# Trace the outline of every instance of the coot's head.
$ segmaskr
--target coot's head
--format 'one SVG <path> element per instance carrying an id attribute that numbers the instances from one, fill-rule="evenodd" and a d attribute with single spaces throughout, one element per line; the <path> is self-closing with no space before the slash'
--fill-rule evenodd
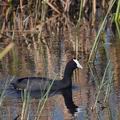
<path id="1" fill-rule="evenodd" d="M 77 59 L 73 59 L 71 60 L 67 63 L 67 67 L 68 66 L 73 69 L 79 68 L 83 69 L 83 67 L 82 67 Z"/>

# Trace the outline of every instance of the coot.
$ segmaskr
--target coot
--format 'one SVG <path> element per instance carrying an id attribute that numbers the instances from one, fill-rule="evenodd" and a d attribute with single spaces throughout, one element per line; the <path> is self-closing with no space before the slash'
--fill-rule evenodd
<path id="1" fill-rule="evenodd" d="M 44 77 L 26 77 L 20 78 L 15 80 L 11 83 L 15 89 L 22 90 L 26 89 L 30 91 L 45 90 L 49 89 L 48 88 L 51 84 L 52 83 L 53 83 L 51 87 L 51 90 L 58 90 L 68 87 L 72 85 L 72 79 L 73 71 L 77 68 L 81 68 L 81 69 L 83 68 L 80 64 L 77 59 L 71 59 L 67 64 L 65 68 L 64 75 L 63 79 L 61 80 L 55 80 Z"/>

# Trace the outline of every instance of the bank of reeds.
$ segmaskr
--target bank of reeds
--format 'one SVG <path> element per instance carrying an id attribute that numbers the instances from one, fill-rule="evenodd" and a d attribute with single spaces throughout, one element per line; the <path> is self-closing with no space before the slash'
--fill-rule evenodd
<path id="1" fill-rule="evenodd" d="M 2 11 L 0 20 L 3 21 L 0 25 L 0 35 L 1 39 L 7 39 L 3 37 L 5 37 L 10 36 L 12 39 L 12 41 L 16 41 L 24 43 L 28 45 L 30 45 L 31 42 L 36 41 L 40 42 L 41 40 L 43 43 L 42 38 L 42 32 L 44 29 L 45 24 L 48 24 L 54 20 L 55 20 L 60 17 L 67 12 L 71 17 L 75 17 L 78 24 L 76 25 L 79 25 L 82 17 L 87 16 L 91 19 L 92 19 L 92 26 L 95 22 L 96 18 L 96 14 L 98 3 L 97 4 L 96 0 L 92 1 L 83 0 L 75 2 L 75 1 L 70 2 L 69 0 L 67 1 L 61 1 L 57 2 L 53 0 L 53 1 L 46 0 L 40 1 L 38 1 L 38 0 L 34 2 L 33 0 L 27 1 L 22 1 L 20 0 L 17 2 L 13 0 L 12 1 L 0 2 L 2 7 L 1 8 Z M 90 62 L 92 57 L 96 52 L 99 42 L 99 38 L 100 34 L 105 27 L 104 27 L 107 21 L 108 16 L 113 6 L 116 1 L 110 0 L 109 3 L 109 7 L 99 30 L 94 42 L 92 49 L 90 53 L 89 59 L 88 61 Z M 115 20 L 117 21 L 119 17 L 119 10 L 120 12 L 119 5 L 119 0 L 118 0 L 118 4 L 116 12 Z M 102 7 L 105 8 L 105 6 L 107 3 L 103 0 L 100 3 L 99 7 L 102 8 Z M 75 14 L 77 16 L 71 16 L 73 15 L 69 13 L 73 11 Z M 49 43 L 43 42 L 47 45 Z M 75 8 L 78 11 L 74 11 Z M 8 38 L 11 43 L 11 41 L 8 37 L 7 40 Z M 91 16 L 92 14 L 92 18 Z"/>
<path id="2" fill-rule="evenodd" d="M 37 49 L 36 45 L 40 43 L 40 42 L 45 44 L 43 45 L 49 45 L 49 41 L 46 42 L 42 37 L 48 26 L 49 29 L 49 23 L 51 23 L 55 20 L 58 25 L 57 21 L 59 17 L 64 17 L 61 15 L 68 13 L 70 17 L 75 21 L 72 21 L 72 19 L 71 20 L 72 23 L 76 23 L 76 20 L 78 24 L 76 25 L 79 26 L 82 18 L 84 16 L 88 16 L 89 20 L 92 19 L 92 25 L 95 24 L 96 16 L 96 8 L 97 4 L 96 0 L 91 1 L 85 0 L 78 1 L 76 2 L 68 0 L 59 1 L 57 2 L 54 0 L 48 1 L 50 0 L 35 0 L 37 1 L 32 0 L 26 1 L 26 3 L 21 0 L 18 3 L 13 0 L 6 2 L 0 1 L 0 8 L 1 12 L 0 21 L 1 21 L 0 26 L 0 39 L 1 39 L 3 43 L 9 43 L 7 47 L 1 52 L 0 53 L 0 60 L 2 60 L 4 56 L 6 56 L 9 51 L 13 48 L 15 43 L 19 44 L 20 45 L 27 44 L 28 48 L 32 42 Z M 96 53 L 99 47 L 99 38 L 101 33 L 105 28 L 107 20 L 107 19 L 114 4 L 115 0 L 111 0 L 109 4 L 109 7 L 102 23 L 101 26 L 98 31 L 91 49 L 88 62 L 93 62 L 95 59 Z M 21 120 L 23 120 L 27 115 L 27 119 L 29 119 L 29 112 L 28 112 L 30 105 L 29 107 L 30 98 L 29 94 L 31 94 L 24 91 L 23 99 L 23 103 L 21 115 Z M 107 72 L 110 62 L 108 62 L 108 64 L 105 70 L 102 80 L 101 84 L 98 91 L 94 106 L 93 108 L 95 108 L 102 88 L 106 84 L 107 87 L 105 93 L 106 93 L 105 100 L 106 100 L 110 90 L 110 82 L 106 83 L 105 82 L 105 76 Z M 41 113 L 48 98 L 48 94 L 50 90 L 52 83 L 48 88 L 47 92 L 45 94 L 41 100 L 40 100 L 37 111 L 35 120 L 39 120 Z M 120 0 L 118 0 L 118 5 L 116 11 L 115 20 L 119 22 L 119 18 L 120 16 L 119 14 L 120 10 Z M 4 87 L 6 88 L 2 91 L 0 100 L 0 104 L 1 106 L 3 99 L 4 101 L 4 93 L 7 87 L 7 86 Z M 105 0 L 101 0 L 102 4 L 98 7 L 104 7 L 104 9 L 106 4 L 107 4 Z M 117 29 L 120 34 L 119 28 L 119 25 L 117 25 Z M 76 47 L 78 44 L 78 40 L 76 40 Z M 70 14 L 70 10 L 75 11 Z M 50 35 L 54 34 L 51 31 Z M 46 24 L 48 25 L 46 28 Z"/>

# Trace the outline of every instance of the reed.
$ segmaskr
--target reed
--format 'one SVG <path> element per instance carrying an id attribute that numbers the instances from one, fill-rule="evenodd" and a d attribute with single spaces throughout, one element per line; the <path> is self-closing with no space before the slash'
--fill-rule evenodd
<path id="1" fill-rule="evenodd" d="M 38 105 L 36 113 L 34 120 L 39 120 L 41 116 L 43 110 L 48 99 L 49 95 L 49 93 L 54 82 L 54 79 L 50 84 L 49 86 L 45 86 L 45 88 L 44 89 L 48 91 L 45 92 L 44 90 L 40 90 L 40 96 Z M 31 106 L 31 100 L 32 100 L 30 96 L 31 92 L 29 90 L 28 92 L 26 88 L 23 92 L 21 98 L 22 96 L 22 102 L 23 100 L 21 114 L 20 113 L 21 116 L 21 120 L 26 120 L 24 119 L 29 120 L 30 114 L 29 115 Z M 28 80 L 27 87 L 29 87 L 29 82 Z"/>
<path id="2" fill-rule="evenodd" d="M 14 79 L 14 75 L 11 79 L 7 79 L 5 82 L 5 86 L 4 84 L 3 89 L 1 92 L 0 97 L 0 106 L 1 106 L 6 96 L 5 97 L 5 93 L 7 89 L 10 84 Z"/>
<path id="3" fill-rule="evenodd" d="M 117 1 L 116 2 L 116 7 L 115 5 L 116 9 L 116 12 L 114 9 L 112 16 L 112 22 L 115 26 L 116 28 L 115 29 L 117 30 L 119 38 L 120 38 L 120 26 L 119 28 L 120 24 L 120 0 L 119 0 Z M 116 32 L 115 34 L 117 35 Z"/>
<path id="4" fill-rule="evenodd" d="M 99 85 L 98 78 L 98 74 L 97 76 L 96 70 L 94 66 L 95 65 L 88 64 L 89 69 L 94 82 L 95 82 L 96 85 Z"/>
<path id="5" fill-rule="evenodd" d="M 110 76 L 109 80 L 106 85 L 105 92 L 104 102 L 106 102 L 108 99 L 110 95 L 111 90 L 112 88 L 111 89 L 112 85 L 113 77 L 113 71 L 112 74 Z"/>
<path id="6" fill-rule="evenodd" d="M 104 27 L 106 23 L 107 19 L 108 16 L 115 2 L 114 0 L 111 0 L 110 5 L 107 12 L 101 25 L 96 37 L 95 36 L 95 40 L 92 47 L 88 60 L 88 64 L 89 63 L 93 62 L 95 54 L 98 48 L 99 41 L 99 37 L 102 31 L 105 27 Z"/>
<path id="7" fill-rule="evenodd" d="M 120 22 L 118 23 L 119 22 L 115 22 L 116 24 L 116 26 L 119 38 L 120 38 Z"/>
<path id="8" fill-rule="evenodd" d="M 106 79 L 105 80 L 107 73 L 108 69 L 110 65 L 110 60 L 109 60 L 104 72 L 100 85 L 98 89 L 98 91 L 96 97 L 95 102 L 93 106 L 93 109 L 95 109 L 97 105 L 97 102 L 99 98 L 101 91 L 104 86 L 104 83 Z"/>
<path id="9" fill-rule="evenodd" d="M 120 23 L 120 0 L 118 0 L 117 9 L 116 10 L 115 21 L 119 23 Z"/>
<path id="10" fill-rule="evenodd" d="M 77 24 L 80 24 L 80 21 L 82 16 L 83 4 L 83 0 L 81 0 L 80 3 L 80 7 L 79 16 Z"/>
<path id="11" fill-rule="evenodd" d="M 96 18 L 96 0 L 93 0 L 93 7 L 92 20 L 92 25 L 94 25 Z"/>
<path id="12" fill-rule="evenodd" d="M 55 79 L 54 79 L 48 87 L 47 91 L 46 92 L 43 96 L 39 101 L 39 102 L 36 114 L 35 120 L 39 120 L 42 112 L 45 106 L 46 101 L 47 102 L 49 94 L 50 91 Z"/>
<path id="13" fill-rule="evenodd" d="M 0 19 L 2 22 L 0 24 L 0 39 L 2 39 L 4 44 L 5 42 L 6 44 L 5 40 L 8 39 L 7 35 L 10 36 L 11 40 L 9 38 L 9 44 L 0 54 L 0 60 L 1 60 L 9 53 L 13 47 L 14 49 L 14 44 L 17 43 L 17 45 L 22 45 L 23 47 L 24 43 L 30 49 L 32 49 L 28 46 L 33 45 L 36 50 L 38 46 L 42 49 L 41 56 L 43 55 L 43 59 L 47 50 L 43 50 L 45 47 L 45 49 L 49 49 L 51 55 L 53 55 L 53 49 L 51 44 L 56 44 L 57 40 L 62 38 L 63 41 L 64 37 L 60 37 L 60 35 L 64 35 L 66 34 L 66 30 L 70 31 L 67 39 L 70 44 L 71 40 L 73 45 L 75 49 L 74 50 L 76 53 L 76 58 L 78 57 L 80 52 L 79 49 L 79 45 L 81 38 L 80 39 L 76 33 L 73 39 L 72 35 L 70 30 L 74 25 L 72 21 L 65 20 L 65 19 L 69 19 L 69 17 L 61 11 L 59 11 L 59 4 L 58 6 L 54 6 L 55 0 L 41 0 L 43 1 L 38 0 L 34 1 L 35 0 L 29 0 L 27 5 L 23 5 L 23 0 L 20 0 L 20 3 L 18 7 L 13 12 L 12 9 L 13 6 L 11 2 L 10 4 L 10 8 L 8 4 L 8 6 L 2 6 L 3 8 L 1 14 Z M 102 89 L 104 88 L 105 93 L 104 102 L 106 102 L 110 94 L 113 74 L 113 72 L 109 78 L 109 81 L 105 81 L 105 78 L 108 71 L 109 71 L 110 61 L 109 61 L 104 72 L 100 86 L 98 86 L 98 81 L 91 66 L 90 65 L 90 70 L 93 78 L 96 83 L 96 86 L 99 87 L 98 90 L 95 102 L 93 108 L 96 108 L 98 99 L 99 99 Z M 97 49 L 98 51 L 100 41 L 99 38 L 106 24 L 108 16 L 115 1 L 116 0 L 111 0 L 111 2 L 106 15 L 103 21 L 95 39 L 89 56 L 88 63 L 93 62 L 95 59 Z M 30 92 L 29 92 L 25 90 L 24 91 L 22 95 L 22 101 L 23 99 L 21 114 L 21 120 L 28 119 L 30 115 L 29 111 L 31 106 L 30 103 L 31 101 Z M 42 114 L 42 112 L 48 99 L 49 92 L 52 85 L 52 83 L 48 87 L 46 92 L 43 92 L 39 94 L 43 94 L 41 99 L 39 99 L 39 103 L 37 108 L 35 120 L 39 120 Z M 82 0 L 78 2 L 80 2 L 79 11 L 77 11 L 78 14 L 77 25 L 80 29 L 80 24 L 82 19 L 84 7 L 84 2 L 89 0 Z M 120 36 L 119 18 L 120 14 L 120 0 L 118 0 L 118 4 L 115 16 L 117 30 Z M 92 14 L 91 18 L 92 20 L 92 24 L 95 22 L 96 18 L 95 19 L 96 11 L 96 0 L 91 1 L 92 5 L 91 6 L 87 6 L 88 8 L 92 6 Z M 4 90 L 1 92 L 0 101 L 0 106 L 1 106 L 4 100 L 5 96 L 5 92 L 7 88 L 8 84 L 6 81 Z M 14 52 L 13 53 L 14 60 L 13 60 L 15 64 L 19 64 L 16 62 L 18 61 Z M 62 5 L 66 7 L 67 6 L 67 2 L 66 2 L 59 0 Z M 51 11 L 52 11 L 50 16 L 49 17 L 47 16 L 49 12 L 49 6 Z M 63 30 L 63 34 L 60 34 L 60 26 Z M 77 4 L 73 0 L 70 4 Z M 105 5 L 106 0 L 103 0 L 103 4 Z M 69 13 L 69 9 L 65 10 Z M 68 47 L 68 52 L 70 48 L 71 50 L 71 45 L 69 49 Z M 47 32 L 47 38 L 45 32 Z M 79 31 L 78 29 L 78 34 L 80 34 Z M 14 40 L 14 43 L 11 41 Z M 63 8 L 64 12 L 65 8 Z M 54 28 L 54 24 L 55 22 L 55 26 Z M 61 27 L 64 26 L 64 28 Z M 51 39 L 48 38 L 51 37 Z M 69 40 L 70 37 L 70 42 Z M 48 46 L 46 47 L 43 46 Z M 47 67 L 46 63 L 45 64 Z"/>
<path id="14" fill-rule="evenodd" d="M 0 54 L 0 60 L 5 56 L 6 56 L 7 53 L 14 47 L 14 43 L 10 43 L 10 44 L 6 46 L 2 52 Z"/>
<path id="15" fill-rule="evenodd" d="M 112 87 L 113 78 L 113 74 L 112 65 L 110 61 L 111 60 L 109 60 L 106 66 L 102 79 L 100 85 L 98 87 L 97 96 L 96 94 L 95 102 L 92 109 L 94 110 L 95 108 L 97 115 L 98 119 L 99 117 L 100 111 L 99 106 L 100 108 L 98 101 L 99 101 L 102 106 L 103 104 L 103 108 L 104 110 L 104 106 L 108 108 L 109 108 L 109 98 L 111 94 L 110 94 L 112 90 L 113 86 Z M 110 117 L 111 117 L 112 113 L 110 108 L 108 111 L 109 112 L 111 112 L 107 115 Z M 103 101 L 100 100 L 102 100 L 101 97 L 102 96 L 103 97 Z M 104 93 L 104 97 L 103 95 Z"/>
<path id="16" fill-rule="evenodd" d="M 30 92 L 25 89 L 23 93 L 23 100 L 22 107 L 21 116 L 21 120 L 26 120 L 24 119 L 29 120 L 29 111 L 28 113 L 30 106 L 29 102 L 30 104 Z"/>

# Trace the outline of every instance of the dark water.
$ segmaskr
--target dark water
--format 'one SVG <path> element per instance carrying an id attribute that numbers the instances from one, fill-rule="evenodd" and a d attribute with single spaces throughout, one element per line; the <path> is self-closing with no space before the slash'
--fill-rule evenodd
<path id="1" fill-rule="evenodd" d="M 88 32 L 84 32 L 81 27 L 81 34 L 76 34 L 72 30 L 67 33 L 62 38 L 62 30 L 59 31 L 61 37 L 55 43 L 55 40 L 50 41 L 49 45 L 47 46 L 41 43 L 37 44 L 36 42 L 29 46 L 24 44 L 20 45 L 17 43 L 13 50 L 0 62 L 1 93 L 0 110 L 0 120 L 14 120 L 17 116 L 19 120 L 22 112 L 23 104 L 21 96 L 22 96 L 20 91 L 14 91 L 12 88 L 7 91 L 3 90 L 8 86 L 10 79 L 11 81 L 14 77 L 37 76 L 48 77 L 52 78 L 61 79 L 63 75 L 64 69 L 67 61 L 74 57 L 76 54 L 80 62 L 84 68 L 83 70 L 75 70 L 73 78 L 73 83 L 78 87 L 67 89 L 61 91 L 50 93 L 43 109 L 40 115 L 40 120 L 72 120 L 70 119 L 77 120 L 119 120 L 120 118 L 120 62 L 120 41 L 117 37 L 113 37 L 111 32 L 108 27 L 106 33 L 105 31 L 104 43 L 100 43 L 99 50 L 97 51 L 95 63 L 88 66 L 87 59 L 88 61 L 88 55 L 90 51 L 90 41 L 96 34 L 95 30 L 91 35 L 89 29 L 85 28 Z M 41 98 L 41 90 L 31 94 L 31 98 L 28 103 L 29 103 L 27 112 L 28 120 L 33 120 L 38 116 L 36 114 L 39 102 L 39 95 Z M 76 106 L 80 107 L 79 108 L 79 112 L 74 116 Z M 75 39 L 75 35 L 81 38 L 80 40 L 70 41 L 71 39 Z M 8 82 L 6 85 L 6 80 Z"/>

